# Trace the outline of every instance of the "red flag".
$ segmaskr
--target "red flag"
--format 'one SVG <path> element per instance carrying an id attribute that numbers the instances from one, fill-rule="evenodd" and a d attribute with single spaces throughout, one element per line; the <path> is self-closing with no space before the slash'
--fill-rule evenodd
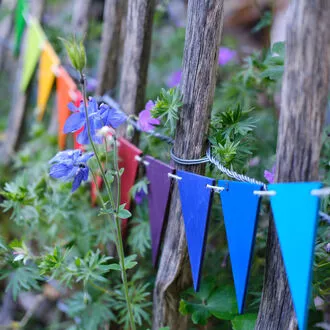
<path id="1" fill-rule="evenodd" d="M 62 150 L 66 147 L 66 136 L 63 132 L 64 125 L 67 119 L 70 115 L 70 112 L 68 108 L 68 104 L 72 101 L 76 101 L 77 90 L 77 86 L 69 75 L 63 67 L 59 67 L 57 79 L 57 91 L 58 113 L 59 126 L 58 129 L 58 141 L 59 149 Z"/>
<path id="2" fill-rule="evenodd" d="M 130 195 L 130 191 L 135 182 L 138 170 L 139 162 L 136 158 L 136 156 L 140 156 L 143 152 L 124 138 L 118 138 L 119 146 L 118 150 L 119 160 L 119 168 L 124 168 L 123 176 L 122 174 L 121 179 L 121 197 L 120 204 L 126 203 L 125 209 L 129 210 L 130 208 L 131 200 Z M 127 219 L 122 219 L 122 225 L 123 237 L 125 237 L 127 233 Z"/>

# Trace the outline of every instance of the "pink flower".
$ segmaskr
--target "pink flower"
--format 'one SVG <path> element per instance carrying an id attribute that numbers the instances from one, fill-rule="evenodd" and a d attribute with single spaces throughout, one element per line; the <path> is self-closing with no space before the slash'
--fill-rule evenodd
<path id="1" fill-rule="evenodd" d="M 149 100 L 146 104 L 144 110 L 140 112 L 138 122 L 139 125 L 141 130 L 145 132 L 153 131 L 154 129 L 154 125 L 160 125 L 160 120 L 156 118 L 152 118 L 151 113 L 151 111 L 155 105 L 153 101 Z"/>
<path id="2" fill-rule="evenodd" d="M 269 183 L 273 183 L 275 178 L 275 169 L 276 171 L 275 165 L 274 165 L 271 171 L 265 170 L 264 173 L 264 177 Z"/>
<path id="3" fill-rule="evenodd" d="M 218 64 L 221 66 L 227 65 L 226 64 L 234 59 L 237 55 L 236 51 L 230 49 L 226 47 L 220 47 L 219 52 Z"/>
<path id="4" fill-rule="evenodd" d="M 179 85 L 182 77 L 182 70 L 178 70 L 171 73 L 166 82 L 167 87 L 171 88 L 175 87 Z"/>

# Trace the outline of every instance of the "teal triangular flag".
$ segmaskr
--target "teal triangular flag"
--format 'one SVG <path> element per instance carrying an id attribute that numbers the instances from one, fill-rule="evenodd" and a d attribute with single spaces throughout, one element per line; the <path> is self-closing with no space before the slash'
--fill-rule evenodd
<path id="1" fill-rule="evenodd" d="M 299 329 L 303 330 L 307 328 L 308 311 L 312 276 L 312 269 L 314 254 L 315 239 L 318 221 L 319 202 L 319 198 L 311 194 L 312 189 L 320 189 L 323 184 L 316 182 L 310 183 L 288 183 L 272 184 L 267 187 L 269 191 L 274 191 L 277 193 L 270 198 L 275 223 L 284 263 L 298 322 Z"/>
<path id="2" fill-rule="evenodd" d="M 207 188 L 207 185 L 214 185 L 214 180 L 203 176 L 188 172 L 182 171 L 177 171 L 177 175 L 182 178 L 178 182 L 184 222 L 190 262 L 194 286 L 195 291 L 199 290 L 200 277 L 203 261 L 205 244 L 206 244 L 208 222 L 210 206 L 211 206 L 212 189 Z"/>
<path id="3" fill-rule="evenodd" d="M 235 287 L 239 314 L 243 312 L 246 295 L 250 269 L 252 259 L 260 202 L 260 197 L 252 193 L 262 189 L 261 185 L 239 182 L 219 180 L 218 185 L 225 188 L 220 194 L 229 251 Z"/>

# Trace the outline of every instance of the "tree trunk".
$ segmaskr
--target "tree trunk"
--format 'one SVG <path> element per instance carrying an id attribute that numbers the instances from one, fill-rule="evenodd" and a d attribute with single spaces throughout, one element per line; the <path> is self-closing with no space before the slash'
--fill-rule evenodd
<path id="1" fill-rule="evenodd" d="M 98 72 L 98 83 L 96 91 L 96 94 L 101 95 L 110 90 L 112 91 L 116 87 L 118 78 L 119 56 L 121 49 L 120 45 L 121 39 L 121 34 L 122 20 L 126 11 L 127 4 L 127 0 L 106 0 L 104 8 L 102 40 L 101 44 L 100 57 Z"/>
<path id="2" fill-rule="evenodd" d="M 89 11 L 92 0 L 75 0 L 74 7 L 72 13 L 73 13 L 72 17 L 72 21 L 73 33 L 81 38 L 81 37 L 85 37 L 87 32 L 89 19 L 88 18 Z"/>
<path id="3" fill-rule="evenodd" d="M 330 51 L 329 47 L 330 35 L 330 2 L 326 0 L 292 0 L 289 10 L 286 37 L 287 43 L 285 69 L 282 91 L 282 105 L 279 126 L 276 169 L 276 182 L 318 181 L 318 171 L 321 146 L 321 136 L 327 103 L 329 87 L 329 67 Z M 271 218 L 269 228 L 266 262 L 266 268 L 262 298 L 256 329 L 260 330 L 295 329 L 296 323 L 289 289 L 273 220 Z"/>
<path id="4" fill-rule="evenodd" d="M 188 15 L 183 64 L 183 72 L 181 89 L 183 96 L 183 106 L 177 126 L 174 148 L 175 155 L 187 159 L 198 158 L 205 154 L 207 138 L 214 93 L 218 54 L 223 22 L 223 0 L 190 0 L 188 4 Z M 168 326 L 172 329 L 182 330 L 187 328 L 187 319 L 179 313 L 180 292 L 191 285 L 191 274 L 186 242 L 184 226 L 181 211 L 179 192 L 176 183 L 172 192 L 168 223 L 165 235 L 164 244 L 157 276 L 154 292 L 153 317 L 153 329 L 157 330 L 162 326 Z M 184 169 L 201 175 L 204 171 L 204 166 L 196 165 L 188 167 L 176 164 L 176 169 Z"/>
<path id="5" fill-rule="evenodd" d="M 25 93 L 20 91 L 19 87 L 22 77 L 22 71 L 24 55 L 24 49 L 20 54 L 18 61 L 18 68 L 16 81 L 15 83 L 14 94 L 12 98 L 12 107 L 9 115 L 8 124 L 5 136 L 5 142 L 0 150 L 1 156 L 2 154 L 1 163 L 8 164 L 10 160 L 13 153 L 18 146 L 19 138 L 21 134 L 22 128 L 26 107 L 27 100 L 30 88 Z M 32 0 L 30 5 L 31 11 L 31 15 L 38 20 L 41 20 L 45 7 L 45 0 Z M 23 49 L 26 44 L 26 33 L 23 39 Z"/>
<path id="6" fill-rule="evenodd" d="M 126 22 L 126 34 L 124 46 L 123 64 L 121 73 L 119 102 L 123 110 L 128 114 L 137 114 L 143 109 L 145 101 L 145 92 L 147 80 L 148 67 L 150 55 L 153 17 L 155 4 L 155 0 L 130 0 L 128 3 L 128 8 Z"/>

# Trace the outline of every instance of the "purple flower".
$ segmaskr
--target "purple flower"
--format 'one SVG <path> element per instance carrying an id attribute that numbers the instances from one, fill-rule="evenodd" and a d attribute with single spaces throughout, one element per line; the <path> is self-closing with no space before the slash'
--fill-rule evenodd
<path id="1" fill-rule="evenodd" d="M 105 126 L 111 126 L 114 128 L 116 128 L 122 124 L 126 120 L 126 116 L 122 112 L 115 109 L 110 108 L 108 105 L 102 104 L 99 107 L 95 99 L 89 97 L 89 101 L 87 106 L 89 125 L 90 123 L 90 129 L 93 142 L 98 143 L 102 143 L 102 137 L 97 134 L 98 130 Z M 68 106 L 69 110 L 74 113 L 67 119 L 63 130 L 65 134 L 69 133 L 74 132 L 78 130 L 83 127 L 82 132 L 78 134 L 77 141 L 78 143 L 83 145 L 89 143 L 87 124 L 83 101 L 81 101 L 80 106 L 76 107 L 72 102 Z"/>
<path id="2" fill-rule="evenodd" d="M 145 106 L 145 108 L 144 110 L 140 112 L 138 122 L 140 129 L 145 132 L 153 131 L 154 129 L 154 125 L 160 125 L 160 120 L 151 116 L 151 111 L 155 105 L 153 101 L 149 100 Z"/>
<path id="3" fill-rule="evenodd" d="M 87 80 L 87 84 L 86 88 L 87 92 L 91 93 L 95 92 L 97 85 L 97 80 L 94 78 L 90 78 Z"/>
<path id="4" fill-rule="evenodd" d="M 141 203 L 142 205 L 143 200 L 145 199 L 146 195 L 145 191 L 142 189 L 141 189 L 137 191 L 135 195 L 135 199 L 134 197 L 136 204 L 140 205 Z"/>
<path id="5" fill-rule="evenodd" d="M 271 171 L 265 170 L 264 173 L 264 177 L 269 183 L 273 183 L 275 178 L 275 169 L 276 171 L 275 165 L 273 166 Z"/>
<path id="6" fill-rule="evenodd" d="M 236 51 L 230 49 L 226 47 L 220 47 L 219 52 L 218 64 L 221 66 L 227 65 L 226 64 L 234 59 L 237 55 Z"/>
<path id="7" fill-rule="evenodd" d="M 87 161 L 92 157 L 93 157 L 94 153 L 87 153 L 83 154 L 81 150 L 75 149 L 77 150 L 68 150 L 59 152 L 48 162 L 52 165 L 50 169 L 50 176 L 65 182 L 73 181 L 72 188 L 73 193 L 80 185 L 82 181 L 87 181 L 89 173 L 89 169 L 87 165 Z"/>
<path id="8" fill-rule="evenodd" d="M 167 78 L 166 83 L 167 87 L 172 88 L 173 88 L 179 85 L 182 77 L 182 70 L 178 70 L 170 74 L 171 75 Z"/>

